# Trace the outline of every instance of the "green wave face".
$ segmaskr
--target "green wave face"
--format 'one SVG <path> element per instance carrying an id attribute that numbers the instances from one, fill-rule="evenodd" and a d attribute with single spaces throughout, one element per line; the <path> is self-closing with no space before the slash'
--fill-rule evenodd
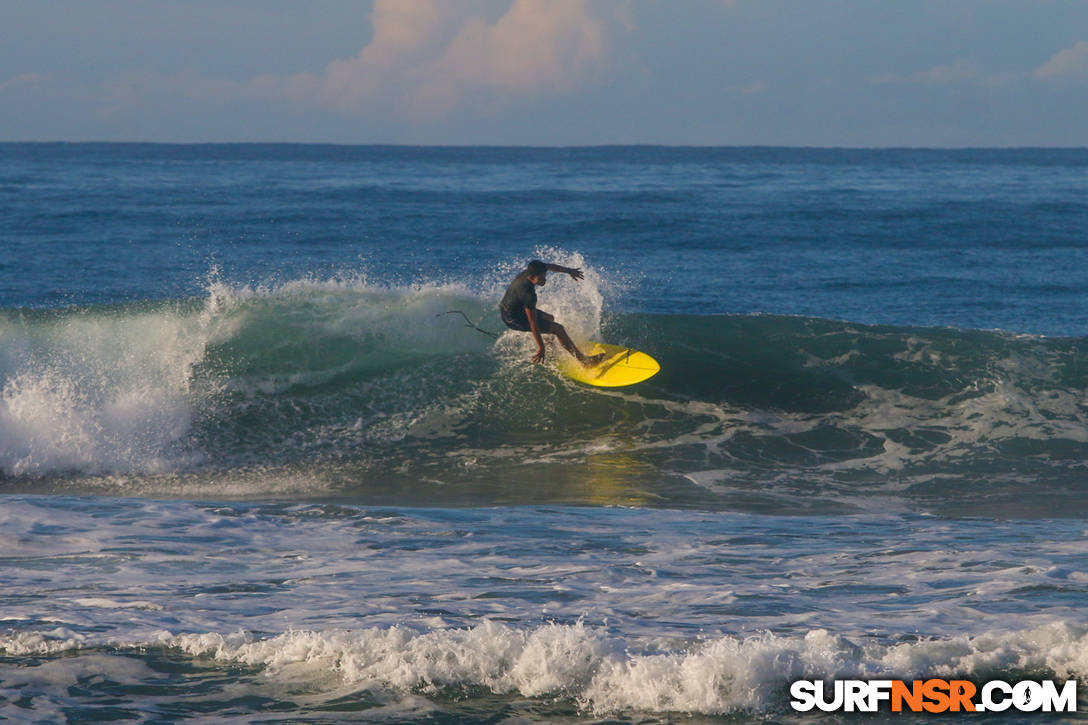
<path id="1" fill-rule="evenodd" d="M 529 361 L 534 348 L 528 334 L 508 332 L 496 340 L 465 325 L 467 320 L 490 332 L 503 330 L 490 298 L 456 288 L 375 289 L 363 285 L 314 283 L 241 293 L 214 289 L 205 300 L 43 313 L 0 312 L 0 464 L 6 489 L 82 491 L 117 486 L 141 494 L 296 495 L 359 498 L 376 502 L 463 504 L 565 502 L 803 512 L 893 506 L 957 512 L 1082 512 L 1083 461 L 1088 459 L 1088 343 L 1080 339 L 1052 339 L 956 329 L 872 327 L 837 321 L 776 316 L 607 315 L 593 337 L 646 350 L 660 362 L 663 370 L 646 384 L 614 391 L 586 388 Z"/>

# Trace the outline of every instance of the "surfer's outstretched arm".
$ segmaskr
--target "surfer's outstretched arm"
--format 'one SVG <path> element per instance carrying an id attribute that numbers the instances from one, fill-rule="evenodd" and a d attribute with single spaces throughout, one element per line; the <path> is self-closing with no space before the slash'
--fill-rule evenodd
<path id="1" fill-rule="evenodd" d="M 568 274 L 573 278 L 577 280 L 581 280 L 584 279 L 584 275 L 581 269 L 575 268 L 571 268 L 555 264 L 548 263 L 545 265 L 548 271 L 550 271 Z"/>

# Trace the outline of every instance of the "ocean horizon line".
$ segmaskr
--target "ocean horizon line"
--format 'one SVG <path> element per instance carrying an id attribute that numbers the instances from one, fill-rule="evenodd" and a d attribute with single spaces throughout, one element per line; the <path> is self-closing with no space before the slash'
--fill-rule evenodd
<path id="1" fill-rule="evenodd" d="M 76 140 L 55 139 L 51 140 L 0 140 L 0 146 L 150 146 L 173 147 L 245 146 L 256 147 L 331 147 L 397 149 L 437 149 L 558 150 L 631 149 L 660 149 L 683 150 L 713 149 L 718 150 L 785 150 L 789 151 L 916 152 L 1070 151 L 1088 151 L 1088 146 L 1042 145 L 971 146 L 907 145 L 801 145 L 779 144 L 682 144 L 642 142 L 630 143 L 542 144 L 492 144 L 450 143 L 444 144 L 422 143 L 305 141 L 146 141 Z"/>

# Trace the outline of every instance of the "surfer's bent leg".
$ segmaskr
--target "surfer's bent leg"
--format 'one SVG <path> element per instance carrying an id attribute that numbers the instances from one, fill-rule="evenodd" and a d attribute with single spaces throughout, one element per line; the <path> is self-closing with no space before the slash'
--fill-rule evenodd
<path id="1" fill-rule="evenodd" d="M 561 324 L 552 322 L 551 333 L 556 335 L 560 343 L 566 350 L 580 361 L 585 362 L 586 358 L 574 344 Z"/>
<path id="2" fill-rule="evenodd" d="M 560 323 L 555 322 L 553 315 L 538 310 L 537 314 L 539 320 L 545 323 L 547 329 L 543 331 L 547 334 L 554 334 L 562 346 L 566 350 L 583 364 L 585 364 L 595 361 L 583 354 L 572 341 L 565 329 Z"/>

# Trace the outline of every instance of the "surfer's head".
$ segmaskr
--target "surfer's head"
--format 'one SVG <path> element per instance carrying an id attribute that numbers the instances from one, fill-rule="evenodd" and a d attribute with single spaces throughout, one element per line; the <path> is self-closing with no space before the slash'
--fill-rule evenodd
<path id="1" fill-rule="evenodd" d="M 527 277 L 534 285 L 542 286 L 546 283 L 547 267 L 545 263 L 539 260 L 533 260 L 528 263 L 526 270 Z"/>

